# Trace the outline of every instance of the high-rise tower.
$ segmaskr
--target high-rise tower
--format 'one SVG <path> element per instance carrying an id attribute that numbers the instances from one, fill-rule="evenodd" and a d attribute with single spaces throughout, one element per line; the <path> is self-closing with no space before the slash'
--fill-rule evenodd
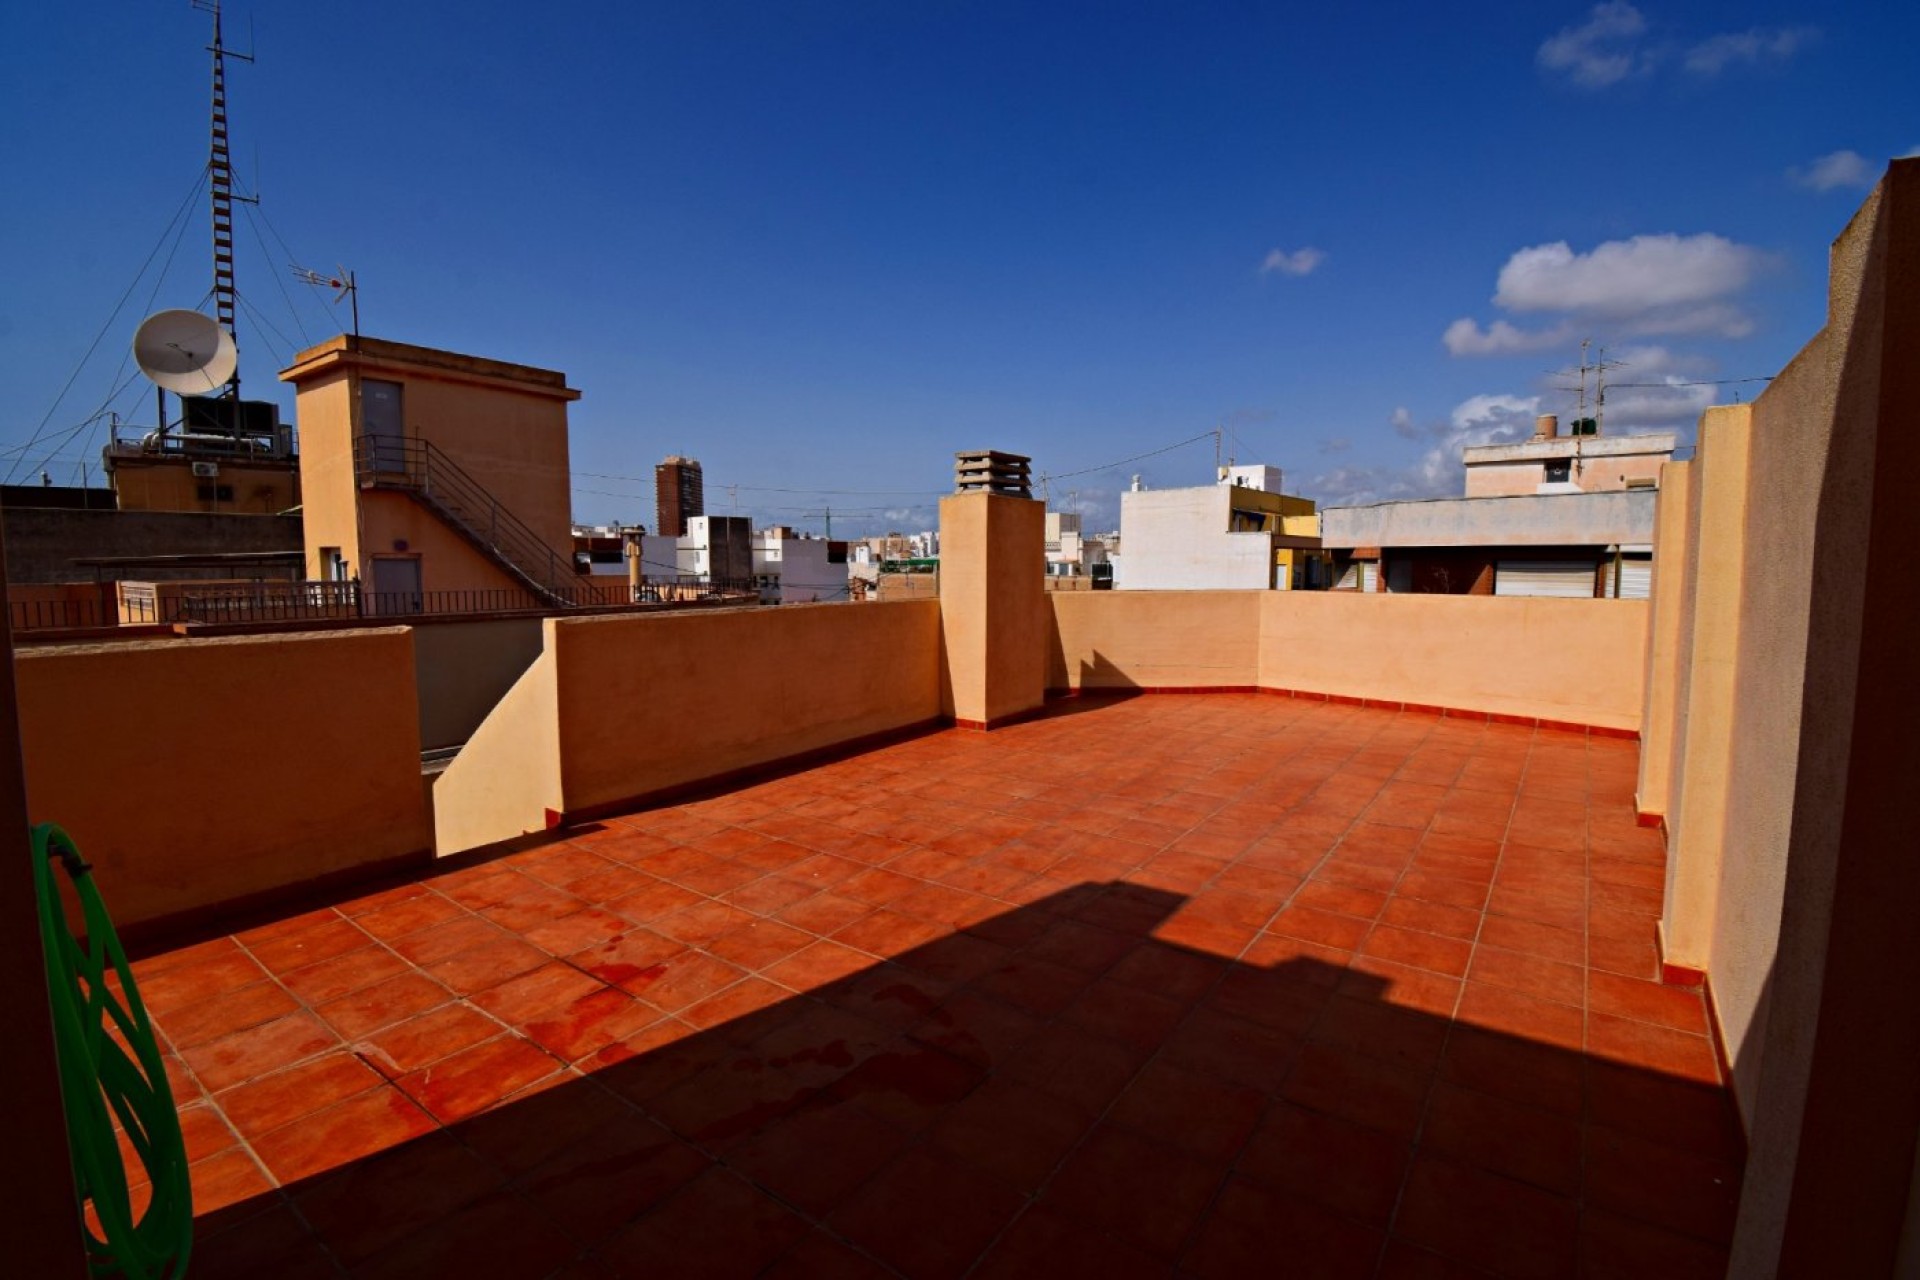
<path id="1" fill-rule="evenodd" d="M 694 459 L 673 454 L 656 466 L 656 482 L 657 532 L 662 536 L 679 537 L 686 535 L 688 519 L 704 514 L 702 465 Z"/>

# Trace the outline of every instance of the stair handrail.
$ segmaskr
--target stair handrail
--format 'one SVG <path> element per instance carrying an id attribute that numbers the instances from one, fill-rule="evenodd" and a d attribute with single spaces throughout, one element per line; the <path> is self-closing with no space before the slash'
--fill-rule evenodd
<path id="1" fill-rule="evenodd" d="M 355 473 L 360 479 L 389 484 L 395 476 L 405 476 L 405 485 L 498 554 L 502 561 L 539 593 L 562 596 L 576 592 L 572 574 L 562 572 L 564 558 L 440 448 L 419 436 L 395 439 L 363 435 L 354 440 Z M 484 529 L 477 521 L 478 510 L 487 515 Z M 532 566 L 545 564 L 545 575 Z M 557 598 L 555 603 L 574 603 Z M 470 515 L 466 508 L 479 509 Z"/>

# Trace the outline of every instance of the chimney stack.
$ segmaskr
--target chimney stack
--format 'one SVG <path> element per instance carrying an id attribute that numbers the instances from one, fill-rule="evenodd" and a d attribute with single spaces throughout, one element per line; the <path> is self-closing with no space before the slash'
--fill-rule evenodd
<path id="1" fill-rule="evenodd" d="M 1535 439 L 1551 439 L 1558 436 L 1558 416 L 1553 414 L 1543 414 L 1536 418 Z"/>

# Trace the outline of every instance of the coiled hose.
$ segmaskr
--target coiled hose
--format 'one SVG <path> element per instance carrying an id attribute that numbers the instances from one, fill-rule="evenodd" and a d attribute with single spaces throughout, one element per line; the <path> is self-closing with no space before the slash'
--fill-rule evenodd
<path id="1" fill-rule="evenodd" d="M 68 1136 L 92 1275 L 142 1280 L 175 1280 L 184 1275 L 192 1239 L 191 1189 L 181 1128 L 152 1026 L 89 868 L 64 830 L 44 823 L 32 831 L 36 891 Z M 152 1190 L 147 1205 L 136 1219 L 114 1123 L 116 1119 L 145 1170 Z M 52 865 L 58 858 L 77 896 L 87 941 L 84 946 L 70 930 Z"/>

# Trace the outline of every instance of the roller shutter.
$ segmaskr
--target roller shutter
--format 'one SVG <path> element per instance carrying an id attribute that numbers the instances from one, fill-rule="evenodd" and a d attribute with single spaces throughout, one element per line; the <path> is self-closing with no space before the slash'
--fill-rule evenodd
<path id="1" fill-rule="evenodd" d="M 1371 561 L 1353 561 L 1348 564 L 1341 574 L 1336 585 L 1337 590 L 1355 590 L 1367 592 L 1377 591 L 1378 563 Z"/>
<path id="2" fill-rule="evenodd" d="M 1626 599 L 1647 599 L 1650 595 L 1652 565 L 1651 558 L 1629 558 L 1622 559 L 1619 568 L 1618 597 Z"/>
<path id="3" fill-rule="evenodd" d="M 1494 591 L 1495 596 L 1516 596 L 1590 598 L 1595 594 L 1595 564 L 1590 562 L 1524 561 L 1503 561 L 1496 564 Z"/>

